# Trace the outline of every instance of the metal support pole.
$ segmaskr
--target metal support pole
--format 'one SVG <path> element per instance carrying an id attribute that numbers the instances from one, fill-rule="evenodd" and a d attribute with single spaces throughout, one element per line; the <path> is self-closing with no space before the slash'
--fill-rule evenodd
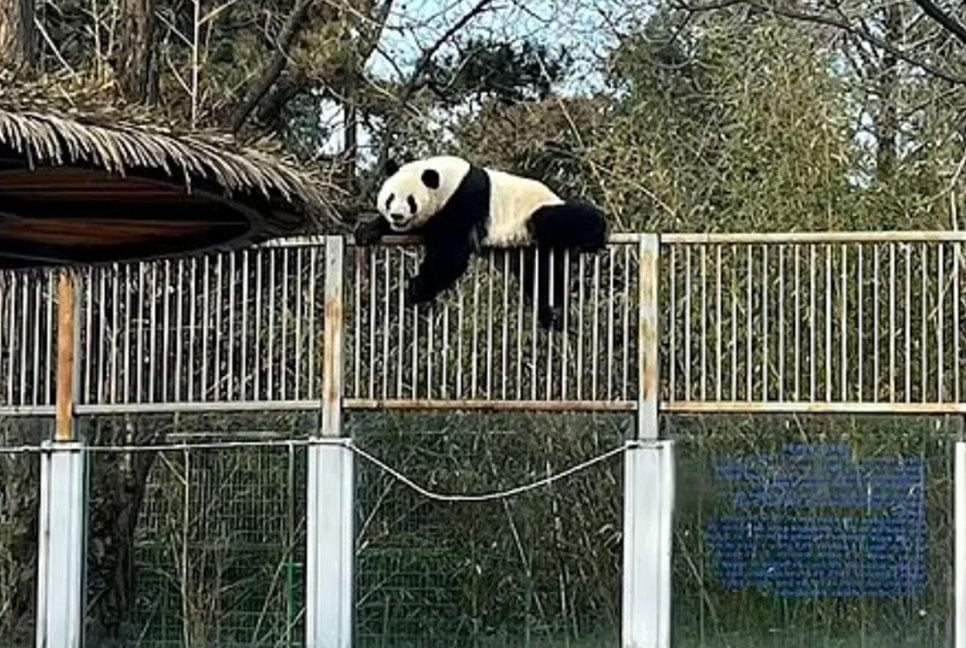
<path id="1" fill-rule="evenodd" d="M 344 312 L 343 278 L 344 274 L 344 243 L 341 237 L 327 236 L 325 250 L 324 338 L 322 370 L 322 414 L 321 437 L 326 442 L 308 447 L 306 594 L 306 648 L 351 648 L 354 601 L 353 576 L 354 538 L 353 517 L 354 495 L 354 456 L 351 449 L 341 441 L 342 425 Z"/>
<path id="2" fill-rule="evenodd" d="M 954 646 L 966 646 L 966 442 L 959 441 L 955 445 L 954 472 L 954 613 L 953 629 Z"/>
<path id="3" fill-rule="evenodd" d="M 624 559 L 622 615 L 622 645 L 626 648 L 670 648 L 671 599 L 672 514 L 674 499 L 674 462 L 672 441 L 651 442 L 638 442 L 625 454 L 624 499 Z"/>
<path id="4" fill-rule="evenodd" d="M 625 457 L 624 498 L 622 645 L 626 648 L 670 648 L 672 514 L 674 502 L 674 466 L 672 441 L 659 441 L 659 307 L 660 240 L 657 234 L 645 234 L 639 240 L 638 398 L 636 440 L 631 441 Z"/>
<path id="5" fill-rule="evenodd" d="M 62 270 L 58 282 L 58 318 L 56 385 L 56 421 L 53 441 L 45 441 L 41 461 L 36 642 L 37 648 L 63 647 L 78 648 L 83 645 L 86 548 L 87 454 L 82 443 L 76 441 L 75 412 L 78 383 L 76 356 L 79 339 L 77 310 L 79 303 L 75 294 L 75 276 L 68 270 Z"/>

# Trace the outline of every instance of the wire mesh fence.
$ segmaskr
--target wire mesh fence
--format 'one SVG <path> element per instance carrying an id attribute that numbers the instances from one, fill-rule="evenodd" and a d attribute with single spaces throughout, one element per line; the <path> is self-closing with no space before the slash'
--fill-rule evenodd
<path id="1" fill-rule="evenodd" d="M 620 459 L 616 458 L 544 488 L 514 497 L 484 502 L 434 502 L 419 495 L 368 463 L 360 463 L 357 480 L 357 577 L 356 629 L 359 646 L 441 646 L 445 645 L 512 646 L 604 646 L 616 643 L 620 626 L 620 581 L 623 477 Z M 401 414 L 391 417 L 353 413 L 348 424 L 358 445 L 439 493 L 472 493 L 498 491 L 539 479 L 620 445 L 628 431 L 629 417 L 603 414 L 576 417 L 472 414 L 457 419 L 440 414 Z"/>
<path id="2" fill-rule="evenodd" d="M 31 451 L 0 453 L 0 648 L 17 648 L 32 643 L 36 618 L 35 609 L 36 597 L 35 582 L 37 563 L 40 465 L 39 456 Z M 0 448 L 39 443 L 45 432 L 44 422 L 25 420 L 15 427 L 0 418 Z"/>
<path id="3" fill-rule="evenodd" d="M 266 442 L 270 435 L 235 434 L 229 439 L 196 431 L 180 449 L 151 450 L 147 445 L 135 451 L 106 447 L 94 451 L 91 458 L 91 515 L 89 531 L 88 612 L 86 632 L 90 645 L 155 647 L 207 645 L 230 646 L 297 646 L 304 642 L 305 446 Z M 191 446 L 246 439 L 244 446 Z M 129 497 L 117 497 L 118 484 L 129 489 Z"/>
<path id="4" fill-rule="evenodd" d="M 850 647 L 946 646 L 951 644 L 953 556 L 952 461 L 954 442 L 964 439 L 961 420 L 941 417 L 912 419 L 775 416 L 747 417 L 665 417 L 664 428 L 676 442 L 676 460 L 688 486 L 679 490 L 675 516 L 674 591 L 675 645 L 761 647 L 830 645 Z"/>

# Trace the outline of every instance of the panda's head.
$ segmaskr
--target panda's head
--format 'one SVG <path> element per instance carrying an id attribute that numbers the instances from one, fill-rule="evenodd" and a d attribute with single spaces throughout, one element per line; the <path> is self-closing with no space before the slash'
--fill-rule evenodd
<path id="1" fill-rule="evenodd" d="M 409 162 L 401 166 L 393 160 L 388 161 L 385 169 L 386 177 L 377 196 L 377 208 L 395 232 L 405 232 L 418 228 L 443 209 L 469 171 L 471 166 L 468 161 L 452 156 L 437 156 Z"/>

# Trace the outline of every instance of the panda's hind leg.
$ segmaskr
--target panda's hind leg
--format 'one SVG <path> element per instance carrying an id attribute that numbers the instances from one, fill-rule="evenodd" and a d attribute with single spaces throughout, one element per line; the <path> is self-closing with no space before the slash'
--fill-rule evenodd
<path id="1" fill-rule="evenodd" d="M 601 211 L 590 205 L 578 202 L 567 202 L 562 204 L 542 207 L 535 212 L 529 222 L 530 233 L 536 244 L 542 247 L 567 248 L 583 252 L 596 252 L 605 246 L 609 233 L 607 223 Z"/>

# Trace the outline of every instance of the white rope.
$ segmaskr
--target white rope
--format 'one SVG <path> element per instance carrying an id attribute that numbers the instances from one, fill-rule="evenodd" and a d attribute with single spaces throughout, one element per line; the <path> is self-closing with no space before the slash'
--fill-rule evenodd
<path id="1" fill-rule="evenodd" d="M 505 499 L 540 488 L 597 464 L 626 451 L 630 444 L 625 444 L 567 469 L 531 483 L 519 486 L 506 490 L 480 494 L 450 495 L 438 493 L 427 489 L 417 484 L 411 479 L 354 445 L 348 446 L 351 450 L 426 498 L 441 502 L 478 502 Z"/>
<path id="2" fill-rule="evenodd" d="M 148 445 L 85 446 L 68 450 L 94 452 L 146 452 L 184 451 L 208 449 L 232 449 L 258 447 L 303 447 L 315 445 L 328 445 L 341 446 L 351 451 L 424 497 L 433 501 L 455 503 L 480 502 L 506 499 L 544 487 L 596 465 L 639 445 L 639 441 L 630 441 L 571 467 L 535 481 L 505 490 L 478 494 L 445 494 L 432 491 L 418 484 L 413 480 L 376 457 L 355 445 L 348 437 L 276 440 L 195 442 L 189 442 Z M 56 444 L 45 446 L 0 447 L 0 454 L 35 453 L 47 453 L 56 448 Z"/>

